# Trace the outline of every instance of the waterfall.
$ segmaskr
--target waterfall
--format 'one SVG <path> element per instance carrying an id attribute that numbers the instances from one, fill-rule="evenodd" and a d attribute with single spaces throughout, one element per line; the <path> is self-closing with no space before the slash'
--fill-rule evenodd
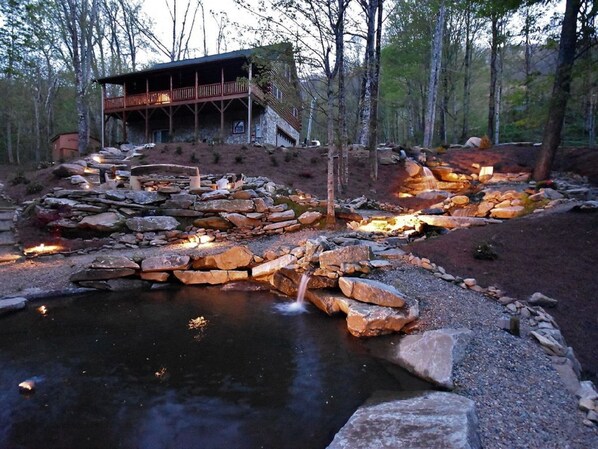
<path id="1" fill-rule="evenodd" d="M 427 167 L 422 167 L 423 174 L 422 179 L 422 190 L 425 191 L 431 191 L 436 189 L 437 185 L 437 181 L 434 175 L 431 170 Z"/>
<path id="2" fill-rule="evenodd" d="M 284 314 L 297 314 L 307 312 L 305 300 L 304 299 L 310 277 L 310 274 L 304 273 L 301 278 L 298 288 L 297 296 L 295 301 L 288 303 L 281 303 L 275 305 L 275 309 Z"/>

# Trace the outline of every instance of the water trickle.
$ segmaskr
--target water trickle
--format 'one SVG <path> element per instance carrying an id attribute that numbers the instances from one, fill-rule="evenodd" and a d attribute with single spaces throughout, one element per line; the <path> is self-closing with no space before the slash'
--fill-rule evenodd
<path id="1" fill-rule="evenodd" d="M 437 181 L 434 175 L 431 170 L 427 167 L 422 167 L 423 174 L 422 179 L 422 190 L 425 191 L 430 191 L 435 189 L 437 185 Z"/>
<path id="2" fill-rule="evenodd" d="M 308 273 L 304 273 L 301 278 L 299 283 L 297 297 L 295 301 L 290 303 L 284 303 L 275 305 L 276 310 L 284 314 L 297 314 L 307 312 L 306 306 L 305 299 L 304 299 L 310 277 Z"/>

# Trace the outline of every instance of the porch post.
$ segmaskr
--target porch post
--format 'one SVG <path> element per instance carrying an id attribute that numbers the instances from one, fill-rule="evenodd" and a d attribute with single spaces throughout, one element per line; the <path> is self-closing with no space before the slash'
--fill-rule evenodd
<path id="1" fill-rule="evenodd" d="M 251 145 L 251 133 L 252 111 L 252 64 L 249 60 L 248 91 L 248 108 L 247 131 L 247 143 Z"/>
<path id="2" fill-rule="evenodd" d="M 101 130 L 101 149 L 105 148 L 105 85 L 101 83 L 101 123 L 102 121 Z"/>
<path id="3" fill-rule="evenodd" d="M 220 117 L 221 121 L 220 125 L 220 137 L 221 143 L 224 143 L 224 105 L 223 101 L 224 97 L 224 69 L 222 66 L 221 71 L 221 91 L 220 112 Z"/>
<path id="4" fill-rule="evenodd" d="M 150 79 L 146 78 L 146 88 L 145 109 L 145 139 L 146 143 L 149 143 L 149 80 Z"/>
<path id="5" fill-rule="evenodd" d="M 123 141 L 126 142 L 127 142 L 127 134 L 126 115 L 126 111 L 123 111 Z"/>
<path id="6" fill-rule="evenodd" d="M 172 106 L 169 106 L 169 141 L 172 141 L 173 136 L 173 116 L 172 118 L 173 113 Z M 169 75 L 170 81 L 170 89 L 169 104 L 172 104 L 173 95 L 173 85 L 172 74 Z"/>
<path id="7" fill-rule="evenodd" d="M 198 87 L 198 73 L 196 69 L 195 74 L 195 94 L 194 115 L 194 140 L 197 144 L 198 140 L 198 100 L 199 96 Z"/>

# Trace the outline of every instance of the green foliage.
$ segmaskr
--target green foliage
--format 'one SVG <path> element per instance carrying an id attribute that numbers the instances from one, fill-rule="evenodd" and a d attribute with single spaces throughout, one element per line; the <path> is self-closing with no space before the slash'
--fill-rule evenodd
<path id="1" fill-rule="evenodd" d="M 475 246 L 473 253 L 473 258 L 480 260 L 495 260 L 499 257 L 494 247 L 491 243 L 487 242 L 482 242 Z"/>
<path id="2" fill-rule="evenodd" d="M 42 191 L 44 187 L 41 183 L 37 182 L 32 182 L 27 185 L 26 190 L 26 194 L 30 195 L 38 193 Z"/>

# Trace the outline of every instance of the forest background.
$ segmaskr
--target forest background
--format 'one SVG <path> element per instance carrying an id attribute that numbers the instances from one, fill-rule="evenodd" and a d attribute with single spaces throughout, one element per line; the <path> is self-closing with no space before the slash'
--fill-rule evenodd
<path id="1" fill-rule="evenodd" d="M 100 89 L 93 79 L 146 68 L 156 62 L 173 61 L 209 54 L 283 41 L 291 42 L 295 50 L 303 92 L 303 138 L 367 144 L 373 134 L 375 142 L 391 142 L 405 146 L 462 143 L 469 137 L 487 135 L 493 143 L 516 141 L 542 141 L 558 64 L 564 2 L 539 1 L 429 0 L 414 1 L 368 0 L 258 0 L 236 3 L 237 15 L 211 10 L 208 0 L 154 0 L 151 15 L 141 0 L 0 0 L 0 163 L 37 164 L 50 158 L 49 141 L 57 133 L 85 129 L 85 136 L 99 136 L 101 127 Z M 576 48 L 562 136 L 565 145 L 594 147 L 598 96 L 598 71 L 595 20 L 597 6 L 590 0 L 576 1 Z"/>

